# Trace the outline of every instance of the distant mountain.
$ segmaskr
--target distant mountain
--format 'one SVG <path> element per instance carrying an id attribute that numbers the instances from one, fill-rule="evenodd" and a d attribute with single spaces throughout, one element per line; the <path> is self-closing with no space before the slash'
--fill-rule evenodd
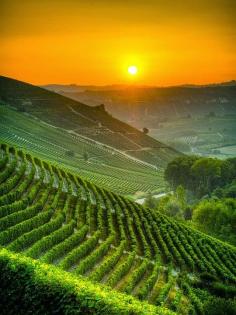
<path id="1" fill-rule="evenodd" d="M 132 88 L 135 86 L 124 84 L 117 84 L 100 86 L 92 85 L 88 85 L 66 84 L 48 84 L 46 85 L 41 85 L 41 87 L 52 91 L 57 92 L 61 91 L 64 92 L 77 92 L 89 90 L 102 90 L 106 91 L 115 90 L 119 90 Z M 222 86 L 236 86 L 236 80 L 232 80 L 230 81 L 219 83 L 212 83 L 203 85 L 189 84 L 185 84 L 174 86 L 169 86 L 166 88 L 180 87 L 199 88 L 203 87 Z M 136 85 L 135 88 L 145 88 L 149 89 L 156 88 L 163 88 L 165 87 L 156 86 L 140 85 Z"/>
<path id="2" fill-rule="evenodd" d="M 232 81 L 228 81 L 220 83 L 212 83 L 204 85 L 198 85 L 190 84 L 180 85 L 183 87 L 198 88 L 205 87 L 212 87 L 216 86 L 214 87 L 221 86 L 236 86 L 236 80 L 230 80 Z"/>
<path id="3" fill-rule="evenodd" d="M 113 114 L 114 116 L 139 128 L 145 126 L 149 128 L 156 128 L 157 124 L 163 121 L 189 116 L 187 115 L 198 117 L 204 116 L 210 112 L 214 112 L 220 115 L 231 115 L 236 113 L 236 81 L 216 84 L 205 86 L 195 86 L 157 87 L 125 87 L 105 90 L 92 88 L 81 91 L 81 90 L 74 91 L 61 90 L 57 92 L 75 100 L 94 106 L 100 104 L 104 104 L 107 110 Z"/>
<path id="4" fill-rule="evenodd" d="M 103 90 L 107 91 L 108 90 L 117 90 L 124 89 L 128 87 L 127 85 L 107 85 L 103 86 L 87 85 L 83 85 L 71 84 L 67 85 L 59 84 L 47 84 L 49 85 L 45 85 L 39 86 L 43 88 L 57 93 L 61 91 L 62 92 L 81 92 L 89 90 L 101 91 Z"/>

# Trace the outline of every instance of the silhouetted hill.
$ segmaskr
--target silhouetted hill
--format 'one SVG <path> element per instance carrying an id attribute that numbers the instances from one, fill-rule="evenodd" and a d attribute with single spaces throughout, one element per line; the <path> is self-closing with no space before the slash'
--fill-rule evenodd
<path id="1" fill-rule="evenodd" d="M 226 83 L 215 84 L 204 86 L 196 86 L 194 85 L 170 87 L 126 87 L 103 90 L 105 89 L 88 88 L 82 91 L 79 86 L 77 90 L 70 91 L 61 89 L 58 92 L 71 98 L 94 106 L 103 102 L 107 109 L 117 117 L 123 120 L 132 122 L 135 126 L 141 127 L 145 122 L 151 120 L 159 120 L 183 117 L 187 115 L 204 115 L 212 111 L 222 115 L 232 114 L 236 114 L 236 85 L 234 80 Z M 148 127 L 152 127 L 149 123 Z"/>

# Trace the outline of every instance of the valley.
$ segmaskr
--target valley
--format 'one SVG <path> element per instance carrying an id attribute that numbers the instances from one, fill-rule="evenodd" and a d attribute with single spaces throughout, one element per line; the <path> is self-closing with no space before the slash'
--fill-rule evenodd
<path id="1" fill-rule="evenodd" d="M 0 2 L 0 291 L 0 315 L 236 315 L 236 79 L 235 0 L 162 1 L 148 0 L 83 1 L 65 0 L 32 1 L 4 0 Z"/>
<path id="2" fill-rule="evenodd" d="M 145 127 L 149 129 L 149 135 L 154 138 L 167 144 L 184 153 L 189 154 L 193 153 L 205 156 L 214 156 L 220 158 L 235 156 L 234 146 L 236 143 L 235 131 L 236 121 L 236 110 L 235 106 L 236 96 L 236 86 L 235 81 L 215 85 L 203 86 L 183 86 L 160 88 L 123 86 L 99 87 L 82 87 L 74 85 L 70 87 L 53 85 L 45 87 L 50 89 L 79 101 L 83 101 L 92 106 L 102 103 L 115 116 L 127 122 L 137 128 L 141 129 Z M 222 153 L 220 147 L 230 146 L 229 151 L 224 148 Z"/>
<path id="3" fill-rule="evenodd" d="M 0 265 L 2 269 L 0 280 L 1 285 L 0 306 L 3 301 L 6 314 L 17 311 L 18 296 L 23 287 L 24 293 L 20 298 L 23 303 L 22 310 L 38 311 L 40 303 L 40 314 L 51 314 L 57 306 L 63 314 L 69 309 L 81 308 L 83 313 L 100 314 L 135 314 L 140 315 L 207 314 L 210 303 L 215 303 L 218 294 L 233 308 L 236 280 L 234 235 L 230 231 L 228 239 L 217 235 L 192 221 L 189 212 L 205 201 L 195 199 L 194 204 L 187 205 L 183 186 L 172 187 L 171 183 L 186 179 L 186 192 L 193 175 L 186 167 L 198 158 L 184 155 L 176 144 L 176 139 L 189 146 L 189 150 L 181 150 L 186 154 L 196 154 L 221 155 L 221 159 L 234 156 L 234 117 L 217 116 L 200 118 L 188 117 L 168 120 L 149 130 L 148 134 L 112 117 L 103 106 L 91 107 L 25 83 L 0 77 Z M 209 171 L 217 162 L 224 171 L 231 167 L 232 171 L 224 174 L 229 180 L 218 194 L 228 194 L 227 198 L 234 194 L 234 158 L 226 168 L 217 160 L 209 160 Z M 199 194 L 210 193 L 203 184 Z M 225 199 L 231 212 L 232 199 Z M 48 298 L 52 302 L 48 307 Z M 29 307 L 28 301 L 34 301 Z M 70 314 L 77 314 L 73 309 Z"/>

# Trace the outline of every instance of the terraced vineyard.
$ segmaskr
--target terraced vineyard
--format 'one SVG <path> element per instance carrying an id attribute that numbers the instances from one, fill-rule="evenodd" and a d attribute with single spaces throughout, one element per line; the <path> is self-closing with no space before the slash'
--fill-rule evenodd
<path id="1" fill-rule="evenodd" d="M 203 300 L 202 296 L 212 294 L 198 286 L 200 273 L 206 273 L 215 278 L 215 285 L 235 285 L 236 279 L 236 249 L 232 247 L 185 226 L 149 209 L 143 207 L 121 196 L 90 183 L 65 170 L 6 144 L 2 144 L 0 152 L 0 245 L 12 252 L 18 252 L 30 258 L 36 259 L 43 263 L 56 265 L 58 269 L 71 273 L 75 278 L 88 280 L 88 286 L 90 282 L 101 285 L 101 289 L 111 288 L 111 294 L 117 291 L 133 296 L 137 300 L 143 301 L 146 312 L 134 312 L 131 314 L 160 314 L 165 312 L 165 307 L 180 314 L 196 313 L 201 315 Z"/>
<path id="2" fill-rule="evenodd" d="M 152 138 L 135 128 L 111 116 L 106 110 L 103 104 L 93 107 L 84 104 L 63 96 L 24 82 L 19 81 L 6 77 L 0 76 L 0 98 L 7 104 L 13 107 L 19 111 L 32 116 L 53 127 L 62 128 L 64 132 L 72 132 L 72 133 L 114 148 L 142 161 L 158 167 L 165 167 L 168 161 L 181 154 L 171 147 Z"/>
<path id="3" fill-rule="evenodd" d="M 103 187 L 122 194 L 132 194 L 138 191 L 162 191 L 165 184 L 163 178 L 163 169 L 162 164 L 155 166 L 132 157 L 115 149 L 75 133 L 68 132 L 61 128 L 55 128 L 15 110 L 4 105 L 0 105 L 0 129 L 1 139 L 10 144 L 13 144 L 20 148 L 26 149 L 37 156 L 67 168 L 71 171 Z M 83 154 L 86 152 L 88 156 L 88 161 L 85 161 Z"/>

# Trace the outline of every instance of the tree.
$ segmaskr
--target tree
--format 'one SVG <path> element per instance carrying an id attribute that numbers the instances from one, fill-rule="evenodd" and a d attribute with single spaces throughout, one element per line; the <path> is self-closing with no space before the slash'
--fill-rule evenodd
<path id="1" fill-rule="evenodd" d="M 195 184 L 195 190 L 196 188 L 199 195 L 200 196 L 202 196 L 211 192 L 218 186 L 221 186 L 221 178 L 222 166 L 224 162 L 220 160 L 211 158 L 201 158 L 194 162 L 194 163 L 191 168 L 192 174 L 194 178 Z"/>
<path id="2" fill-rule="evenodd" d="M 225 299 L 217 297 L 213 297 L 209 299 L 208 299 L 203 308 L 203 314 L 212 315 L 235 315 L 236 313 L 236 301 L 232 299 Z"/>
<path id="3" fill-rule="evenodd" d="M 231 177 L 232 179 L 236 179 L 236 157 L 232 158 L 230 158 L 225 161 L 228 162 L 231 166 Z"/>
<path id="4" fill-rule="evenodd" d="M 105 105 L 103 104 L 98 105 L 93 107 L 101 111 L 105 111 Z"/>
<path id="5" fill-rule="evenodd" d="M 226 198 L 224 199 L 213 199 L 203 200 L 197 205 L 193 211 L 193 215 L 192 217 L 193 221 L 202 227 L 209 232 L 211 232 L 218 235 L 221 239 L 229 241 L 234 244 L 236 240 L 235 229 L 236 231 L 236 203 L 235 199 L 231 198 Z"/>
<path id="6" fill-rule="evenodd" d="M 216 115 L 214 111 L 210 111 L 212 112 L 209 112 L 208 117 L 215 117 Z"/>
<path id="7" fill-rule="evenodd" d="M 84 152 L 83 155 L 84 160 L 87 162 L 89 158 L 88 153 L 86 152 Z"/>
<path id="8" fill-rule="evenodd" d="M 193 175 L 191 169 L 191 168 L 195 161 L 196 161 L 200 158 L 199 157 L 193 156 L 182 156 L 176 158 L 168 164 L 164 174 L 165 178 L 169 183 L 172 188 L 175 189 L 180 185 L 190 190 L 193 188 Z"/>
<path id="9" fill-rule="evenodd" d="M 182 194 L 183 190 L 184 190 L 183 187 L 181 187 L 177 190 L 179 191 L 179 195 L 175 193 L 173 194 L 169 194 L 163 197 L 158 199 L 158 203 L 156 208 L 161 212 L 168 216 L 177 218 L 178 219 L 183 219 L 184 217 L 183 215 L 185 207 L 185 203 L 182 201 L 185 199 Z M 178 195 L 181 198 L 179 199 L 178 200 Z M 184 203 L 184 207 L 183 205 Z"/>
<path id="10" fill-rule="evenodd" d="M 66 156 L 70 157 L 74 157 L 75 154 L 74 153 L 72 150 L 67 150 L 65 153 Z"/>
<path id="11" fill-rule="evenodd" d="M 191 220 L 192 218 L 193 209 L 189 206 L 187 206 L 184 211 L 183 215 L 185 220 Z"/>
<path id="12" fill-rule="evenodd" d="M 17 108 L 18 113 L 19 112 L 23 112 L 22 113 L 26 112 L 26 110 L 24 106 L 23 105 L 19 105 Z"/>
<path id="13" fill-rule="evenodd" d="M 143 129 L 143 133 L 146 134 L 150 133 L 149 132 L 149 129 L 145 127 Z"/>
<path id="14" fill-rule="evenodd" d="M 184 187 L 181 185 L 179 185 L 176 190 L 175 195 L 176 197 L 179 202 L 180 206 L 182 209 L 183 210 L 185 209 L 187 204 L 186 199 L 186 193 Z"/>
<path id="15" fill-rule="evenodd" d="M 165 214 L 169 216 L 174 217 L 181 218 L 182 216 L 180 204 L 178 202 L 175 198 L 170 198 L 170 199 L 166 205 L 165 208 Z"/>
<path id="16" fill-rule="evenodd" d="M 200 198 L 200 197 L 211 194 L 216 188 L 220 188 L 230 184 L 236 177 L 236 158 L 230 159 L 225 160 L 225 161 L 214 158 L 201 157 L 191 156 L 183 156 L 175 159 L 168 164 L 165 173 L 165 178 L 169 183 L 172 188 L 175 189 L 180 185 L 181 185 L 186 189 L 195 193 L 195 196 Z M 222 193 L 219 190 L 215 195 Z"/>
<path id="17" fill-rule="evenodd" d="M 157 205 L 157 201 L 156 200 L 153 196 L 152 198 L 151 192 L 150 194 L 149 192 L 145 200 L 144 205 L 146 207 L 153 209 L 155 209 Z"/>

